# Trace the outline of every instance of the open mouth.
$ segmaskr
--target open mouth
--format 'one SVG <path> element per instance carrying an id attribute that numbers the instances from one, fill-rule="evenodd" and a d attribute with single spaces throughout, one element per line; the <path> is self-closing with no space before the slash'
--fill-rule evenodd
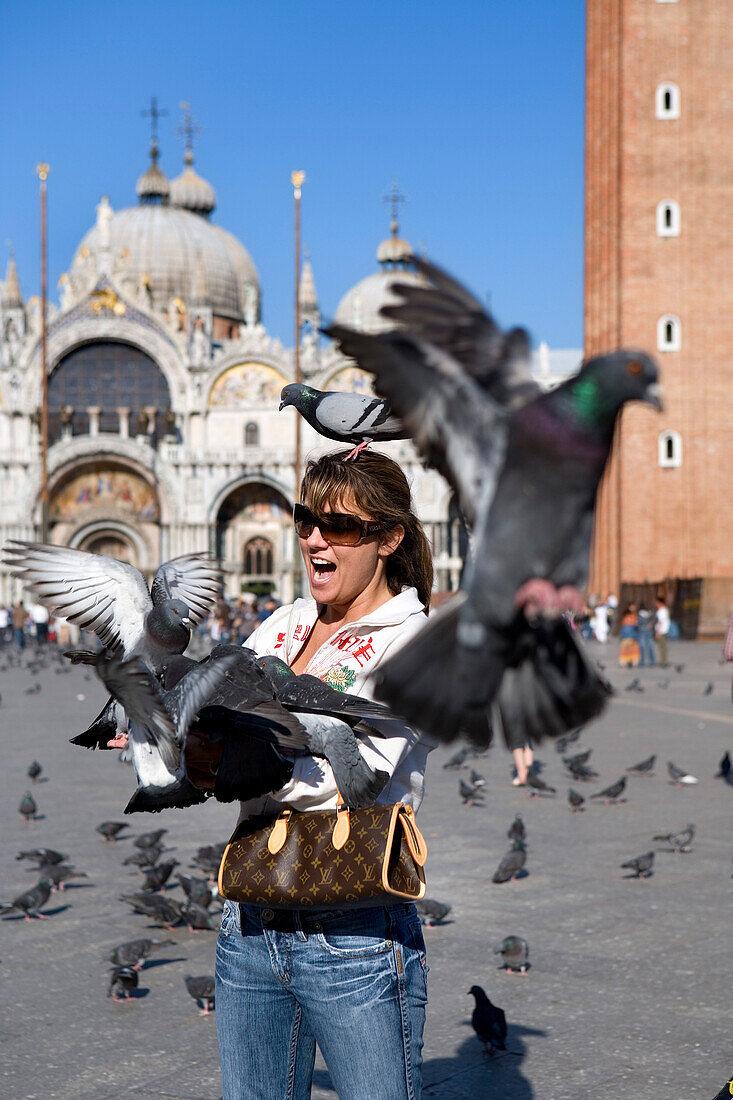
<path id="1" fill-rule="evenodd" d="M 326 559 L 318 558 L 310 558 L 313 579 L 316 584 L 326 582 L 331 574 L 336 571 L 336 564 Z"/>

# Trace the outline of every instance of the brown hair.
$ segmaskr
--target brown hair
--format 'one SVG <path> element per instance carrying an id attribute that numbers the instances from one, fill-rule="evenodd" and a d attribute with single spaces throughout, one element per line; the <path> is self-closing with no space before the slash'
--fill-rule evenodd
<path id="1" fill-rule="evenodd" d="M 324 455 L 308 462 L 301 486 L 301 502 L 318 513 L 326 504 L 335 510 L 345 498 L 352 497 L 358 509 L 389 526 L 402 525 L 406 534 L 397 549 L 386 559 L 386 577 L 389 588 L 396 595 L 406 586 L 414 586 L 427 614 L 433 579 L 432 555 L 428 541 L 419 519 L 413 511 L 409 485 L 401 468 L 390 458 L 375 451 L 362 451 L 353 459 L 346 461 L 348 450 Z"/>

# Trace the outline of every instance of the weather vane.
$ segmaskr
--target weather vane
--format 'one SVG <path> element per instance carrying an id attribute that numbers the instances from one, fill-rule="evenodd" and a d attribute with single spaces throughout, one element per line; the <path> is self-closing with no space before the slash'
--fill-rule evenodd
<path id="1" fill-rule="evenodd" d="M 193 144 L 194 138 L 199 136 L 201 131 L 199 126 L 192 116 L 190 105 L 186 100 L 179 103 L 179 108 L 184 112 L 182 122 L 176 129 L 176 134 L 184 139 L 184 143 L 187 163 L 193 163 Z"/>
<path id="2" fill-rule="evenodd" d="M 400 206 L 406 204 L 408 200 L 406 196 L 400 192 L 397 179 L 398 178 L 394 177 L 389 191 L 383 197 L 383 202 L 391 204 L 391 213 L 390 228 L 393 235 L 397 234 L 399 226 L 399 210 Z"/>
<path id="3" fill-rule="evenodd" d="M 151 96 L 150 108 L 140 112 L 142 117 L 150 117 L 151 121 L 151 149 L 154 149 L 157 155 L 158 122 L 159 118 L 169 115 L 166 109 L 159 109 L 157 103 L 157 97 Z"/>

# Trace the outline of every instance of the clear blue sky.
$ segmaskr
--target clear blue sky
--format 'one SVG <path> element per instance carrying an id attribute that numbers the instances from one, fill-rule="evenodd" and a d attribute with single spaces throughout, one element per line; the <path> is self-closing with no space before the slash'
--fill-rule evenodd
<path id="1" fill-rule="evenodd" d="M 241 238 L 261 273 L 265 325 L 288 344 L 292 343 L 292 168 L 304 168 L 303 238 L 310 250 L 322 311 L 329 316 L 348 287 L 376 268 L 375 247 L 387 235 L 388 212 L 382 198 L 394 176 L 409 200 L 401 215 L 401 234 L 462 278 L 480 295 L 486 294 L 501 325 L 521 323 L 552 346 L 581 347 L 582 315 L 584 5 L 581 0 L 443 0 L 371 0 L 357 4 L 348 0 L 126 0 L 102 4 L 79 0 L 4 0 L 0 49 L 0 101 L 3 145 L 0 164 L 0 249 L 13 240 L 24 296 L 39 289 L 37 161 L 49 161 L 49 288 L 52 293 L 105 192 L 115 209 L 135 204 L 135 180 L 148 164 L 149 124 L 140 114 L 153 93 L 169 114 L 160 124 L 161 167 L 171 177 L 182 169 L 178 102 L 188 100 L 202 131 L 196 145 L 196 169 L 216 187 L 219 203 L 213 219 Z"/>

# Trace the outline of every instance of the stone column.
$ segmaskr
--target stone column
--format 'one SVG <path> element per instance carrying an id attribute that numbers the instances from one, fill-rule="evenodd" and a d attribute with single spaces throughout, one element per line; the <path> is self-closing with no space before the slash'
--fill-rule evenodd
<path id="1" fill-rule="evenodd" d="M 99 433 L 99 427 L 100 407 L 96 406 L 86 407 L 89 418 L 89 436 L 97 436 Z"/>
<path id="2" fill-rule="evenodd" d="M 129 427 L 130 407 L 117 407 L 116 410 L 118 417 L 118 428 L 119 436 L 124 439 L 129 438 Z"/>

